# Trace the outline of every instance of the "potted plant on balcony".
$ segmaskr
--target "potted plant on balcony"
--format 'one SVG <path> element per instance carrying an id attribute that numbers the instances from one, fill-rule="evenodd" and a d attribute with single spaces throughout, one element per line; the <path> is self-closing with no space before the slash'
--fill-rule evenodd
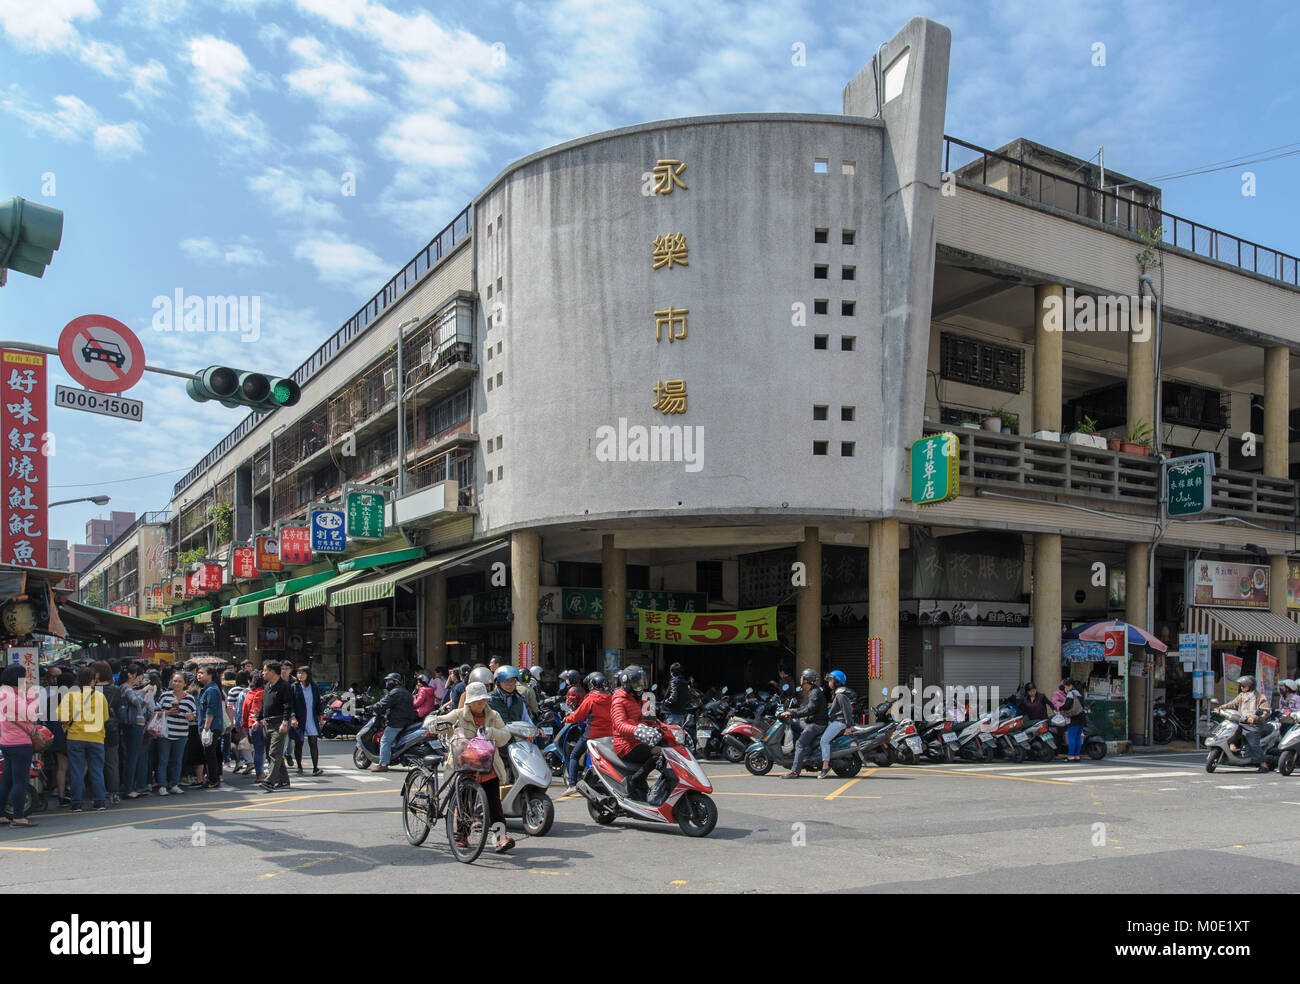
<path id="1" fill-rule="evenodd" d="M 1019 420 L 1018 415 L 1004 408 L 999 408 L 993 412 L 999 417 L 1001 424 L 1001 432 L 1005 434 L 1014 434 L 1018 432 Z"/>
<path id="2" fill-rule="evenodd" d="M 1139 455 L 1150 455 L 1151 426 L 1144 418 L 1140 418 L 1129 429 L 1126 440 L 1121 444 L 1120 450 L 1124 453 Z"/>
<path id="3" fill-rule="evenodd" d="M 1000 433 L 1002 428 L 1002 421 L 999 410 L 993 410 L 990 414 L 983 417 L 982 422 L 983 429 L 991 432 Z"/>
<path id="4" fill-rule="evenodd" d="M 1104 450 L 1106 446 L 1106 440 L 1096 434 L 1097 422 L 1089 416 L 1085 416 L 1068 438 L 1068 443 Z"/>
<path id="5" fill-rule="evenodd" d="M 1123 442 L 1121 437 L 1111 437 L 1107 439 L 1108 450 L 1113 451 L 1119 451 Z"/>

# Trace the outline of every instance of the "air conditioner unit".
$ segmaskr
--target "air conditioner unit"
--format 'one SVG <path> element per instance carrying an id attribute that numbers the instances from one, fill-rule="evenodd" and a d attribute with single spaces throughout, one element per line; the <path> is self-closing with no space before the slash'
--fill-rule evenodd
<path id="1" fill-rule="evenodd" d="M 384 369 L 383 378 L 383 387 L 385 391 L 395 388 L 396 382 L 396 376 L 395 369 Z"/>
<path id="2" fill-rule="evenodd" d="M 432 362 L 434 349 L 434 345 L 432 339 L 425 342 L 420 351 L 419 362 L 425 366 Z"/>

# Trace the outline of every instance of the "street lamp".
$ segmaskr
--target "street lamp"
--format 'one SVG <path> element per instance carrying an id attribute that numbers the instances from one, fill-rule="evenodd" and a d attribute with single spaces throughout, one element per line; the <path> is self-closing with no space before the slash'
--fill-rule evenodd
<path id="1" fill-rule="evenodd" d="M 47 504 L 47 508 L 52 508 L 55 506 L 83 502 L 91 502 L 97 505 L 103 506 L 110 502 L 110 496 L 106 495 L 97 495 L 89 497 L 63 500 Z"/>

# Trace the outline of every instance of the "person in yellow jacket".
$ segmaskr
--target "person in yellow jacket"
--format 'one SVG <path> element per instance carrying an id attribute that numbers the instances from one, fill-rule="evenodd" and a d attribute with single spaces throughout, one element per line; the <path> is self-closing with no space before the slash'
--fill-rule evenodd
<path id="1" fill-rule="evenodd" d="M 76 685 L 59 702 L 58 717 L 65 727 L 67 738 L 69 766 L 67 793 L 71 801 L 71 812 L 81 812 L 85 784 L 90 785 L 94 810 L 106 810 L 106 797 L 104 773 L 105 755 L 104 745 L 106 725 L 110 709 L 102 690 L 94 686 L 96 673 L 89 667 L 84 667 L 77 672 Z"/>

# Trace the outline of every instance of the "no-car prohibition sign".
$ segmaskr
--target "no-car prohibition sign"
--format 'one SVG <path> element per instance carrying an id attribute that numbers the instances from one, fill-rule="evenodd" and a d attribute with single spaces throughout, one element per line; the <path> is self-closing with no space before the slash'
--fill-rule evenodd
<path id="1" fill-rule="evenodd" d="M 62 365 L 72 378 L 85 387 L 98 392 L 114 394 L 124 392 L 141 379 L 145 366 L 143 348 L 138 338 L 125 324 L 108 316 L 92 314 L 78 317 L 69 322 L 61 332 L 58 347 Z"/>

